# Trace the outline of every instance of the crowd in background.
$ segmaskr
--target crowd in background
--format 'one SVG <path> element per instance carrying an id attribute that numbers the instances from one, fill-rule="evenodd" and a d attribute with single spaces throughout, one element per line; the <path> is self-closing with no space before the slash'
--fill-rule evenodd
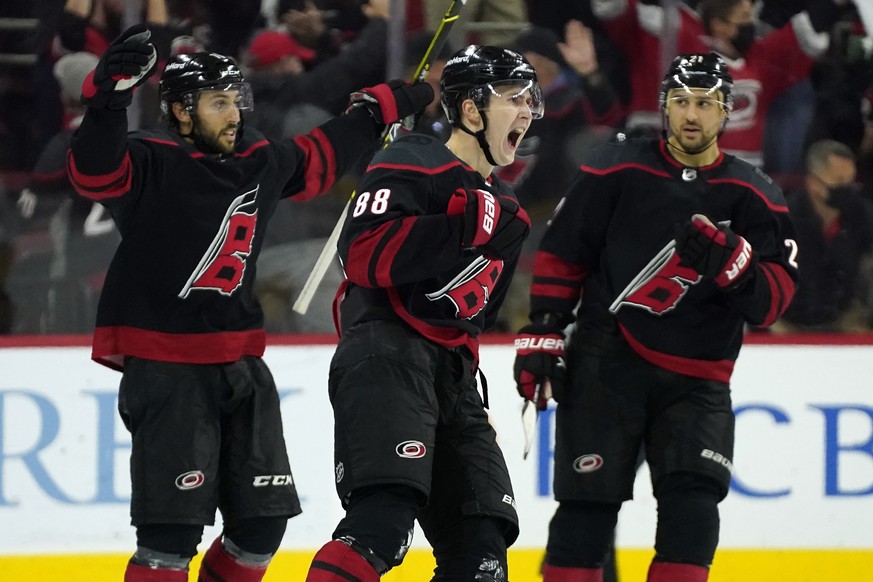
<path id="1" fill-rule="evenodd" d="M 438 81 L 446 56 L 468 43 L 504 45 L 522 52 L 536 68 L 545 96 L 546 116 L 533 124 L 513 165 L 497 169 L 500 178 L 512 184 L 533 221 L 531 236 L 496 332 L 513 332 L 526 320 L 530 270 L 535 250 L 550 215 L 591 146 L 609 140 L 662 132 L 655 91 L 666 61 L 676 53 L 714 50 L 726 58 L 735 80 L 735 107 L 720 146 L 757 166 L 783 186 L 798 233 L 800 277 L 798 296 L 774 332 L 815 331 L 864 332 L 873 328 L 873 7 L 856 0 L 524 0 L 470 0 L 428 77 L 438 94 Z M 66 150 L 83 112 L 78 100 L 81 83 L 109 42 L 129 23 L 147 22 L 162 61 L 174 54 L 207 50 L 233 56 L 242 67 L 255 94 L 255 108 L 244 122 L 272 138 L 292 137 L 344 112 L 351 90 L 385 81 L 394 64 L 388 51 L 393 2 L 404 1 L 405 77 L 412 74 L 449 0 L 254 0 L 230 2 L 223 0 L 49 0 L 5 4 L 0 10 L 0 334 L 90 333 L 103 275 L 119 238 L 110 217 L 100 205 L 76 196 L 66 177 Z M 267 332 L 333 332 L 329 304 L 343 273 L 334 264 L 306 317 L 293 314 L 291 307 L 355 185 L 355 173 L 338 182 L 332 194 L 304 205 L 283 202 L 272 223 L 258 269 L 257 292 L 265 310 Z M 137 93 L 130 126 L 144 128 L 162 124 L 156 76 Z M 445 138 L 449 131 L 437 98 L 417 122 L 417 130 Z"/>

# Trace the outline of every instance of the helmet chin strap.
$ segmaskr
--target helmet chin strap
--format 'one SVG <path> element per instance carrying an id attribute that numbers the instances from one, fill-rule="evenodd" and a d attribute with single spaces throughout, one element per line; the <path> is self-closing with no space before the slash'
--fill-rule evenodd
<path id="1" fill-rule="evenodd" d="M 462 120 L 459 124 L 460 129 L 466 133 L 476 138 L 479 145 L 490 165 L 495 166 L 499 165 L 494 159 L 491 153 L 490 148 L 485 137 L 485 133 L 487 128 L 487 118 L 484 111 L 479 110 L 483 123 L 483 128 L 480 130 L 475 132 L 466 127 Z"/>

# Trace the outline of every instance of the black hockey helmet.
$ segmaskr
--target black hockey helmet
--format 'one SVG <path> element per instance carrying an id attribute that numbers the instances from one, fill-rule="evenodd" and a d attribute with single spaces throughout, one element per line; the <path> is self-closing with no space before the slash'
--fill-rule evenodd
<path id="1" fill-rule="evenodd" d="M 237 106 L 242 110 L 249 110 L 253 108 L 253 97 L 250 85 L 246 81 L 240 69 L 231 58 L 216 53 L 201 52 L 190 54 L 179 54 L 170 59 L 165 67 L 160 80 L 160 90 L 161 108 L 164 114 L 169 114 L 171 102 L 179 101 L 190 111 L 195 104 L 197 94 L 204 90 L 225 90 L 234 89 L 239 91 Z"/>
<path id="2" fill-rule="evenodd" d="M 726 112 L 730 112 L 733 107 L 733 79 L 724 60 L 714 52 L 709 53 L 687 54 L 680 55 L 674 58 L 660 84 L 659 97 L 659 105 L 662 110 L 666 107 L 667 97 L 670 90 L 675 89 L 704 89 L 711 93 L 719 90 L 723 96 L 722 104 Z"/>
<path id="3" fill-rule="evenodd" d="M 441 96 L 441 104 L 451 125 L 458 125 L 460 117 L 458 107 L 464 99 L 472 99 L 480 110 L 486 107 L 488 94 L 501 94 L 499 87 L 511 84 L 517 88 L 519 82 L 524 84 L 522 91 L 514 90 L 519 94 L 529 89 L 532 100 L 531 109 L 534 119 L 542 117 L 543 109 L 543 99 L 535 70 L 522 55 L 512 50 L 491 46 L 471 45 L 454 54 L 446 63 L 440 80 Z"/>

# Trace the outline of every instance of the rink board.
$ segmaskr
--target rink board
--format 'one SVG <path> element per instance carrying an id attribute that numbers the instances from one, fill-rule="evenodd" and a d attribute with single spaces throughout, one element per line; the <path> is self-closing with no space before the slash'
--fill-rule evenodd
<path id="1" fill-rule="evenodd" d="M 873 397 L 873 340 L 864 337 L 841 341 L 856 345 L 746 345 L 733 379 L 733 404 L 738 417 L 733 490 L 722 505 L 721 541 L 711 578 L 714 582 L 772 580 L 873 580 Z M 128 472 L 129 438 L 115 412 L 118 374 L 89 361 L 85 338 L 53 339 L 55 347 L 39 347 L 39 339 L 0 348 L 0 552 L 0 580 L 117 580 L 135 543 L 128 516 Z M 326 394 L 327 367 L 334 348 L 328 338 L 310 338 L 308 345 L 295 345 L 286 338 L 274 338 L 266 356 L 281 392 L 286 441 L 305 513 L 290 522 L 281 551 L 267 580 L 302 580 L 311 555 L 326 540 L 342 513 L 333 489 L 331 409 Z M 492 417 L 512 475 L 522 532 L 511 553 L 512 581 L 535 580 L 554 503 L 551 498 L 552 409 L 541 415 L 534 449 L 527 462 L 521 459 L 520 403 L 511 380 L 512 350 L 507 337 L 482 348 L 482 366 L 488 378 Z M 637 480 L 634 500 L 624 505 L 618 527 L 619 563 L 628 580 L 643 580 L 654 535 L 655 508 L 645 467 Z M 427 580 L 432 566 L 421 531 L 416 533 L 415 553 L 385 581 Z M 203 548 L 218 533 L 214 526 L 205 532 Z"/>

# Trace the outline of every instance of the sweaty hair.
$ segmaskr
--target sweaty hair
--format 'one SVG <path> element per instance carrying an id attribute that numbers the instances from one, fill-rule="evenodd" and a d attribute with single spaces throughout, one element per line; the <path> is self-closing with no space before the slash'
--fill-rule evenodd
<path id="1" fill-rule="evenodd" d="M 824 139 L 815 142 L 808 147 L 805 158 L 805 165 L 808 173 L 819 174 L 825 170 L 830 156 L 834 156 L 850 160 L 855 162 L 856 158 L 850 147 L 843 143 L 830 139 Z"/>

